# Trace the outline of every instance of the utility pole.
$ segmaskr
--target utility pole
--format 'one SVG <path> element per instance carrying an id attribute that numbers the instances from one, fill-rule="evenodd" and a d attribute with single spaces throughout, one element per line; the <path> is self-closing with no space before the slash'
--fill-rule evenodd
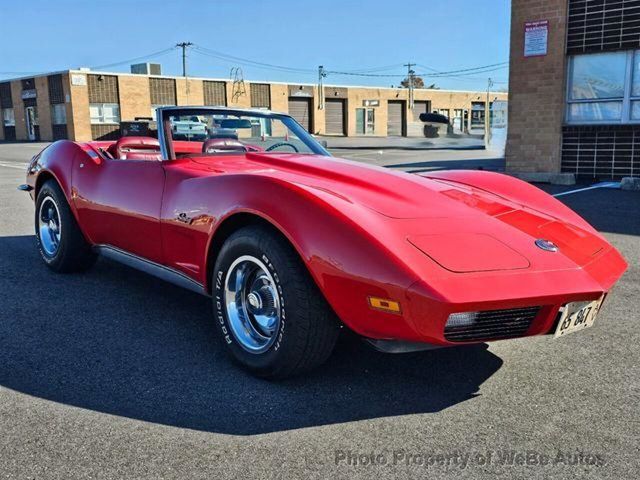
<path id="1" fill-rule="evenodd" d="M 183 77 L 187 77 L 186 58 L 186 51 L 187 47 L 191 46 L 194 44 L 191 42 L 181 42 L 176 44 L 176 47 L 178 47 L 182 48 L 182 67 Z"/>
<path id="2" fill-rule="evenodd" d="M 490 114 L 491 116 L 490 109 L 490 101 L 491 89 L 493 85 L 493 82 L 491 78 L 488 79 L 487 93 L 485 107 L 485 148 L 489 148 L 490 143 L 491 139 L 490 122 L 491 121 Z"/>
<path id="3" fill-rule="evenodd" d="M 417 64 L 410 63 L 403 65 L 408 68 L 408 73 L 407 77 L 408 81 L 409 97 L 409 109 L 414 109 L 414 88 L 415 84 L 414 80 L 415 76 L 415 71 L 411 68 Z"/>
<path id="4" fill-rule="evenodd" d="M 318 94 L 319 102 L 318 109 L 323 110 L 325 105 L 325 101 L 323 84 L 323 80 L 327 75 L 322 65 L 318 67 Z"/>

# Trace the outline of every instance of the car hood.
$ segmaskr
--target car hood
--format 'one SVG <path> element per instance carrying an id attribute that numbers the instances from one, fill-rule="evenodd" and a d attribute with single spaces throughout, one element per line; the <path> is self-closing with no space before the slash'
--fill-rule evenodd
<path id="1" fill-rule="evenodd" d="M 386 217 L 395 219 L 444 218 L 474 216 L 477 209 L 503 210 L 512 208 L 495 203 L 497 197 L 488 202 L 479 198 L 471 201 L 460 202 L 450 185 L 424 177 L 344 159 L 315 155 L 260 153 L 248 153 L 241 158 L 237 156 L 199 157 L 191 158 L 195 162 L 208 165 L 218 173 L 248 173 L 265 175 L 328 193 L 347 201 L 364 206 Z"/>
<path id="2" fill-rule="evenodd" d="M 533 244 L 536 239 L 547 239 L 560 247 L 563 256 L 574 264 L 583 265 L 611 246 L 583 220 L 578 224 L 568 222 L 550 212 L 511 198 L 503 192 L 497 194 L 465 184 L 396 171 L 332 157 L 286 154 L 247 153 L 242 161 L 228 159 L 216 162 L 216 167 L 229 173 L 233 171 L 267 175 L 336 197 L 344 201 L 364 207 L 402 225 L 399 229 L 408 241 L 445 268 L 455 272 L 519 269 L 529 268 L 529 259 L 539 256 L 541 251 Z M 437 246 L 449 244 L 461 247 L 443 249 Z M 206 157 L 196 161 L 206 162 L 211 159 Z M 465 252 L 464 245 L 470 246 Z"/>

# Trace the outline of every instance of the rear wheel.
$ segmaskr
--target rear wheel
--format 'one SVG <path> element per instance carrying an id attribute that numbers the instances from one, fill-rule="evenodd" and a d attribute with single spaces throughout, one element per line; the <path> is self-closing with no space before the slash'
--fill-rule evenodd
<path id="1" fill-rule="evenodd" d="M 57 272 L 67 272 L 82 271 L 92 266 L 96 257 L 79 228 L 62 191 L 56 182 L 48 179 L 40 189 L 36 200 L 35 225 L 37 243 L 40 254 L 45 263 L 53 270 Z"/>
<path id="2" fill-rule="evenodd" d="M 257 226 L 250 226 L 237 231 L 229 237 L 222 247 L 214 269 L 214 308 L 217 325 L 232 356 L 242 365 L 258 376 L 269 378 L 284 378 L 305 372 L 323 363 L 333 350 L 339 331 L 338 321 L 296 253 L 286 240 L 268 228 Z"/>

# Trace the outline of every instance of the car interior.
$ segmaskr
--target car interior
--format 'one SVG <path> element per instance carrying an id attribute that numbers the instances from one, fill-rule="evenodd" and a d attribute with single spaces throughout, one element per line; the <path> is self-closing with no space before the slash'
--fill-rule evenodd
<path id="1" fill-rule="evenodd" d="M 157 161 L 161 160 L 161 156 L 160 145 L 157 139 L 150 137 L 129 136 L 120 138 L 118 141 L 112 144 L 106 149 L 106 153 L 113 159 L 133 160 L 144 160 Z"/>
<path id="2" fill-rule="evenodd" d="M 177 158 L 205 155 L 242 154 L 251 152 L 267 153 L 277 149 L 282 153 L 312 153 L 313 149 L 303 141 L 280 120 L 264 117 L 248 117 L 220 115 L 179 115 L 170 117 L 170 127 L 167 132 L 170 136 L 171 147 Z M 156 161 L 163 160 L 159 140 L 149 136 L 125 136 L 114 142 L 100 141 L 92 143 L 93 148 L 106 158 L 118 160 Z"/>

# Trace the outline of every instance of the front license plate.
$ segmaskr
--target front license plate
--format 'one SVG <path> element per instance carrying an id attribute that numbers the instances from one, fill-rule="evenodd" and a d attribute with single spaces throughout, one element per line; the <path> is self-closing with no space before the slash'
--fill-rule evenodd
<path id="1" fill-rule="evenodd" d="M 555 333 L 554 338 L 558 338 L 584 329 L 592 326 L 594 322 L 602 302 L 602 298 L 598 300 L 589 302 L 573 302 L 566 305 L 559 322 Z"/>

